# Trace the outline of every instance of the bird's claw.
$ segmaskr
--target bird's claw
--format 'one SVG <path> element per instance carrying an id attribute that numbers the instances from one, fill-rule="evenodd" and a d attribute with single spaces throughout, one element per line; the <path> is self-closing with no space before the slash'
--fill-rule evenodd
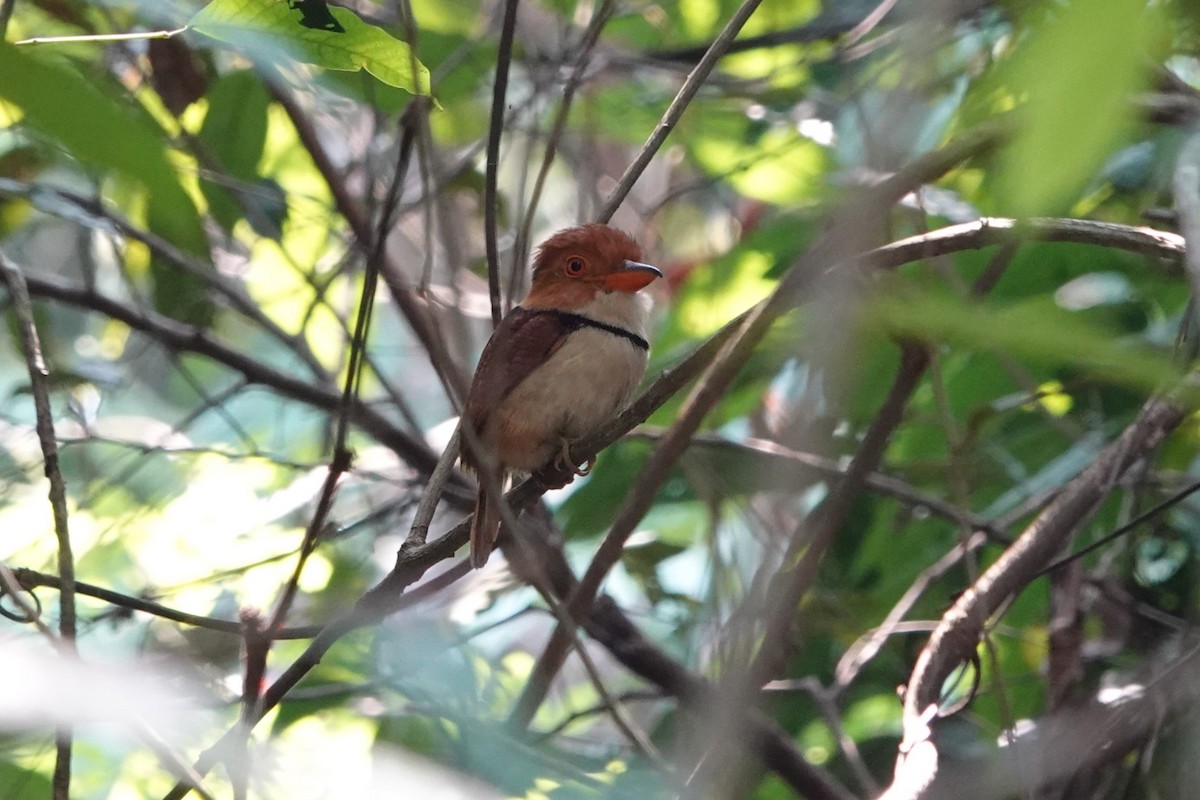
<path id="1" fill-rule="evenodd" d="M 569 457 L 569 442 L 563 438 L 560 450 L 552 462 L 538 472 L 538 478 L 548 489 L 556 489 L 561 488 L 572 482 L 575 476 L 586 476 L 590 473 L 595 463 L 595 458 L 590 459 L 582 465 L 576 466 Z"/>
<path id="2" fill-rule="evenodd" d="M 575 465 L 570 456 L 569 447 L 569 443 L 564 437 L 561 441 L 560 450 L 554 461 L 554 468 L 564 473 L 569 472 L 577 476 L 585 476 L 589 474 L 595 463 L 595 457 L 589 459 L 581 465 Z"/>

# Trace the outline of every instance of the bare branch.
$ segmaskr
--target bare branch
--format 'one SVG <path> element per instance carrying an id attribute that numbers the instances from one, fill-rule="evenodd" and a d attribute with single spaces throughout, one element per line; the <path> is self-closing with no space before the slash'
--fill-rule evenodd
<path id="1" fill-rule="evenodd" d="M 616 187 L 606 200 L 602 209 L 596 218 L 597 222 L 609 222 L 662 144 L 673 129 L 719 60 L 723 56 L 738 33 L 757 8 L 761 0 L 744 0 L 698 63 L 691 71 L 651 135 L 619 180 Z"/>
<path id="2" fill-rule="evenodd" d="M 499 325 L 503 313 L 500 294 L 500 268 L 497 241 L 497 176 L 499 157 L 500 141 L 505 118 L 505 104 L 509 70 L 512 60 L 512 47 L 519 0 L 505 0 L 493 93 L 487 148 L 484 197 L 485 239 L 489 294 L 493 326 Z"/>
<path id="3" fill-rule="evenodd" d="M 203 355 L 241 374 L 248 382 L 268 387 L 282 395 L 331 413 L 335 412 L 340 402 L 340 393 L 327 387 L 317 386 L 265 365 L 217 340 L 206 330 L 185 324 L 155 313 L 128 305 L 90 289 L 78 287 L 48 274 L 26 276 L 31 295 L 55 300 L 81 308 L 95 311 L 123 323 L 174 351 L 191 352 Z M 423 473 L 431 472 L 438 459 L 424 441 L 399 429 L 367 404 L 357 400 L 351 417 L 358 426 L 395 451 L 413 467 Z"/>
<path id="4" fill-rule="evenodd" d="M 43 358 L 28 287 L 22 270 L 0 251 L 0 275 L 7 286 L 27 367 L 35 409 L 37 434 L 44 460 L 44 471 L 49 484 L 49 499 L 57 545 L 58 567 L 62 582 L 60 593 L 59 646 L 67 653 L 74 654 L 77 629 L 75 598 L 75 562 L 70 538 L 65 480 L 61 472 L 49 391 L 49 372 Z M 70 728 L 61 728 L 56 733 L 56 760 L 53 777 L 54 800 L 69 800 L 70 792 L 72 743 L 73 737 Z"/>
<path id="5" fill-rule="evenodd" d="M 1137 419 L 1059 494 L 1014 543 L 948 610 L 916 663 L 905 694 L 904 733 L 893 784 L 883 796 L 889 800 L 919 797 L 938 771 L 938 753 L 930 737 L 929 724 L 936 715 L 943 680 L 974 651 L 988 619 L 1012 596 L 1037 576 L 1045 564 L 1063 549 L 1125 472 L 1140 459 L 1147 457 L 1188 414 L 1171 395 L 1150 399 Z"/>

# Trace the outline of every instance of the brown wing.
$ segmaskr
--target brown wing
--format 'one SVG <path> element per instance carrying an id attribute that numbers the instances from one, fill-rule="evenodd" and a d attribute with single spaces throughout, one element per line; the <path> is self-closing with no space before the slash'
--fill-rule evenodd
<path id="1" fill-rule="evenodd" d="M 568 321 L 553 313 L 515 307 L 501 322 L 484 348 L 468 394 L 464 418 L 475 432 L 484 431 L 490 413 L 535 369 L 546 361 L 562 344 L 573 328 Z"/>

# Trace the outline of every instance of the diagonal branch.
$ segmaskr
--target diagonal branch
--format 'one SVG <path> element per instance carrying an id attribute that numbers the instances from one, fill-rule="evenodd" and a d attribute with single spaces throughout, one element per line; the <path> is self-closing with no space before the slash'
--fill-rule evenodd
<path id="1" fill-rule="evenodd" d="M 973 654 L 988 619 L 1012 596 L 1037 576 L 1041 570 L 1064 547 L 1131 466 L 1151 453 L 1188 414 L 1176 397 L 1169 395 L 1150 399 L 1136 420 L 1063 490 L 1051 504 L 1041 512 L 1012 546 L 968 589 L 944 616 L 915 664 L 904 698 L 904 739 L 899 750 L 894 782 L 884 796 L 888 800 L 918 797 L 937 773 L 938 755 L 928 726 L 937 713 L 942 682 L 957 666 Z"/>
<path id="2" fill-rule="evenodd" d="M 699 62 L 691 71 L 651 135 L 619 180 L 616 187 L 607 199 L 596 221 L 609 222 L 666 138 L 671 132 L 719 60 L 725 53 L 746 22 L 757 8 L 762 0 L 744 0 L 717 37 L 708 48 Z"/>

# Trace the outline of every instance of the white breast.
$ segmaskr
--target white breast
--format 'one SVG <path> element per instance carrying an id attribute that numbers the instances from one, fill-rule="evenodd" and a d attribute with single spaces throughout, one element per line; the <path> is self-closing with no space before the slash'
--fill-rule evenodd
<path id="1" fill-rule="evenodd" d="M 532 471 L 544 465 L 558 453 L 563 439 L 572 440 L 583 436 L 613 416 L 628 403 L 644 374 L 648 353 L 626 338 L 600 329 L 585 327 L 572 332 L 546 363 L 535 370 L 506 398 L 494 416 L 497 449 L 506 465 L 525 471 Z M 649 299 L 637 294 L 600 293 L 591 303 L 574 312 L 646 337 Z"/>

